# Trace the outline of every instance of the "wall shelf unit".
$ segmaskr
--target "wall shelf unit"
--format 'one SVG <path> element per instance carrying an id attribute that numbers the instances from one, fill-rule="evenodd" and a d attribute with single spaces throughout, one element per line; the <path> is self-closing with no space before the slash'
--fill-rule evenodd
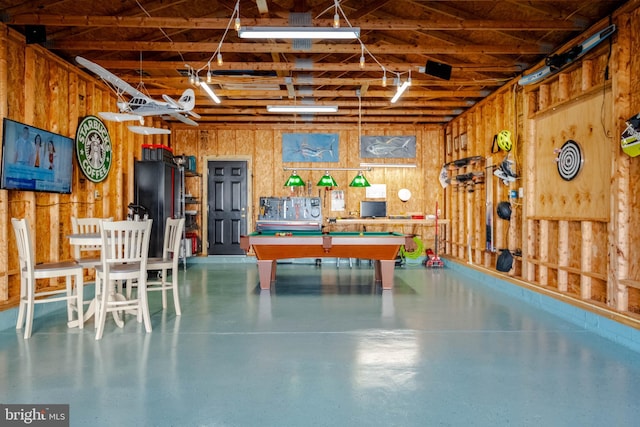
<path id="1" fill-rule="evenodd" d="M 185 218 L 185 223 L 182 246 L 182 258 L 186 269 L 186 259 L 192 256 L 197 256 L 202 250 L 201 226 L 202 216 L 202 189 L 201 174 L 195 171 L 195 161 L 193 157 L 184 155 L 175 157 L 178 165 L 181 177 L 180 195 L 181 207 L 180 216 Z"/>

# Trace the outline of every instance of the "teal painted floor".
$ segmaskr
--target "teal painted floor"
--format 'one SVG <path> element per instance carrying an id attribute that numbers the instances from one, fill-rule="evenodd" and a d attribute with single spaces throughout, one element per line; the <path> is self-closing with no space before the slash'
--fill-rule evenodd
<path id="1" fill-rule="evenodd" d="M 279 264 L 278 281 L 273 290 L 260 292 L 255 263 L 195 263 L 180 273 L 183 316 L 176 317 L 172 308 L 162 311 L 157 292 L 151 295 L 153 333 L 149 334 L 130 316 L 123 330 L 109 320 L 102 341 L 94 341 L 93 319 L 82 330 L 65 328 L 66 312 L 62 310 L 36 318 L 32 339 L 26 341 L 12 328 L 0 331 L 0 402 L 5 403 L 70 404 L 71 426 L 539 426 L 636 426 L 640 417 L 640 354 L 494 289 L 454 269 L 427 270 L 417 265 L 396 269 L 396 289 L 384 292 L 371 284 L 372 270 L 366 265 L 349 268 L 324 261 L 323 265 Z"/>

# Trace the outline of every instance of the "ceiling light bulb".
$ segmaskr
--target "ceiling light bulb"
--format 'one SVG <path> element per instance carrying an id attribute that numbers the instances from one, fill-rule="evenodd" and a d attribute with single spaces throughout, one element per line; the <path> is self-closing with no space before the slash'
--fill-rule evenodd
<path id="1" fill-rule="evenodd" d="M 363 69 L 365 65 L 365 58 L 363 54 L 360 58 L 360 64 L 359 64 L 361 69 Z"/>
<path id="2" fill-rule="evenodd" d="M 238 17 L 236 17 L 234 25 L 235 30 L 238 31 L 240 30 L 241 26 L 240 18 Z"/>
<path id="3" fill-rule="evenodd" d="M 195 84 L 195 74 L 192 72 L 190 72 L 189 75 L 189 80 L 191 84 Z"/>
<path id="4" fill-rule="evenodd" d="M 196 75 L 195 80 L 195 86 L 200 86 L 200 79 L 198 75 Z"/>
<path id="5" fill-rule="evenodd" d="M 209 69 L 207 72 L 207 83 L 211 83 L 212 78 L 211 73 L 211 72 Z"/>
<path id="6" fill-rule="evenodd" d="M 340 26 L 340 22 L 338 13 L 337 12 L 334 14 L 333 23 L 333 27 L 335 28 L 339 28 Z"/>
<path id="7" fill-rule="evenodd" d="M 218 66 L 224 65 L 223 64 L 223 59 L 221 53 L 218 53 L 217 56 L 217 62 Z"/>
<path id="8" fill-rule="evenodd" d="M 382 86 L 385 87 L 387 86 L 387 80 L 386 71 L 385 71 L 382 78 Z"/>

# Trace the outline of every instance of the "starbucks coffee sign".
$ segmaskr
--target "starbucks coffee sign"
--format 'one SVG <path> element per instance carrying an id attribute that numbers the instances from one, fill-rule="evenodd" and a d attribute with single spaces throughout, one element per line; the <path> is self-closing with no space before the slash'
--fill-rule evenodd
<path id="1" fill-rule="evenodd" d="M 93 182 L 101 182 L 107 177 L 112 163 L 112 147 L 110 137 L 107 129 L 101 120 L 94 116 L 86 116 L 79 125 L 76 134 L 76 154 L 81 170 L 88 179 Z"/>

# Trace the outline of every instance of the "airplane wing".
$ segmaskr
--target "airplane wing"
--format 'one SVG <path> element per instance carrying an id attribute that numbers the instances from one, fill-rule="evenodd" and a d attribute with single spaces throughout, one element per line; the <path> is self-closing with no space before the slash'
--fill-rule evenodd
<path id="1" fill-rule="evenodd" d="M 170 134 L 172 132 L 168 129 L 151 127 L 139 126 L 135 126 L 131 125 L 127 127 L 132 132 L 144 135 Z"/>
<path id="2" fill-rule="evenodd" d="M 187 117 L 179 113 L 175 112 L 171 112 L 166 115 L 161 117 L 164 119 L 174 118 L 186 124 L 193 126 L 198 126 L 198 123 Z"/>
<path id="3" fill-rule="evenodd" d="M 103 112 L 99 112 L 98 115 L 105 120 L 110 121 L 120 122 L 129 121 L 133 121 L 137 120 L 138 121 L 143 122 L 143 117 L 137 114 L 121 113 Z"/>
<path id="4" fill-rule="evenodd" d="M 124 92 L 133 97 L 148 98 L 148 96 L 139 91 L 129 84 L 104 68 L 97 64 L 77 55 L 76 58 L 76 62 L 99 76 L 104 81 L 116 88 L 118 93 Z"/>

